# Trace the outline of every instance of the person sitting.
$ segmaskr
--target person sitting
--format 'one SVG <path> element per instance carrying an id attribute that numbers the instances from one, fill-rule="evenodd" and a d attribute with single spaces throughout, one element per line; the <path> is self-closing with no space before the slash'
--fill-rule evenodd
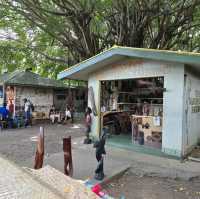
<path id="1" fill-rule="evenodd" d="M 55 106 L 53 104 L 49 112 L 49 118 L 50 116 L 50 115 L 55 114 Z"/>
<path id="2" fill-rule="evenodd" d="M 71 118 L 71 114 L 70 107 L 68 105 L 65 112 L 66 120 L 72 119 Z"/>
<path id="3" fill-rule="evenodd" d="M 49 112 L 49 118 L 54 125 L 56 118 L 58 121 L 59 123 L 60 121 L 60 112 L 59 114 L 57 110 L 56 112 L 55 106 L 53 104 Z"/>
<path id="4" fill-rule="evenodd" d="M 64 122 L 65 123 L 69 121 L 72 121 L 72 117 L 71 110 L 69 106 L 67 106 L 66 109 L 65 113 Z"/>

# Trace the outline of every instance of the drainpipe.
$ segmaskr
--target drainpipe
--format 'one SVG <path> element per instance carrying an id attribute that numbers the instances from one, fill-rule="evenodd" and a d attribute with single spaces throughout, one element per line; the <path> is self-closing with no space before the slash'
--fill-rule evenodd
<path id="1" fill-rule="evenodd" d="M 187 127 L 188 123 L 188 104 L 187 100 L 188 96 L 188 90 L 187 86 L 188 80 L 187 74 L 184 74 L 184 80 L 183 97 L 183 106 L 182 111 L 183 109 L 182 118 L 183 116 L 182 131 L 182 141 L 181 158 L 180 160 L 182 163 L 187 156 L 187 154 L 185 152 L 185 140 L 188 138 L 185 136 L 188 136 L 188 125 Z"/>

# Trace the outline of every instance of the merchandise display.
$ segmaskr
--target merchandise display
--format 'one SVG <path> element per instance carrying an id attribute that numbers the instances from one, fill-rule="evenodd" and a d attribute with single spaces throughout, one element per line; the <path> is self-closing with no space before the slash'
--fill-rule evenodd
<path id="1" fill-rule="evenodd" d="M 162 143 L 162 127 L 163 105 L 164 80 L 163 77 L 151 77 L 153 78 L 132 79 L 126 80 L 104 81 L 101 82 L 101 103 L 100 101 L 101 109 L 102 120 L 101 124 L 103 128 L 106 126 L 109 130 L 110 134 L 117 135 L 127 135 L 131 136 L 132 142 L 142 145 L 150 144 L 154 145 L 154 142 L 158 143 Z"/>

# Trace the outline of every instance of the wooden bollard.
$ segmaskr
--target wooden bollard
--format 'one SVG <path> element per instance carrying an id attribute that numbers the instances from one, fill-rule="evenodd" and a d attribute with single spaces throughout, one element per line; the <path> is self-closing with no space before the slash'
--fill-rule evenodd
<path id="1" fill-rule="evenodd" d="M 44 154 L 44 131 L 43 127 L 40 127 L 40 130 L 38 136 L 37 143 L 37 147 L 35 156 L 35 160 L 34 169 L 38 169 L 42 168 L 43 164 Z"/>
<path id="2" fill-rule="evenodd" d="M 64 171 L 65 175 L 72 176 L 73 174 L 73 168 L 72 159 L 71 144 L 71 136 L 70 136 L 66 138 L 63 138 L 63 143 L 64 159 Z"/>

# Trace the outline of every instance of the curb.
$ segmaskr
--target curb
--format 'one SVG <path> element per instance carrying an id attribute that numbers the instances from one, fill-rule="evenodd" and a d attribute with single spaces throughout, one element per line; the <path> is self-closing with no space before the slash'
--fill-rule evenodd
<path id="1" fill-rule="evenodd" d="M 110 176 L 107 177 L 99 183 L 103 188 L 105 186 L 114 180 L 119 178 L 127 171 L 131 168 L 130 164 L 129 166 L 127 166 L 123 168 L 122 168 L 119 170 L 115 172 Z"/>

